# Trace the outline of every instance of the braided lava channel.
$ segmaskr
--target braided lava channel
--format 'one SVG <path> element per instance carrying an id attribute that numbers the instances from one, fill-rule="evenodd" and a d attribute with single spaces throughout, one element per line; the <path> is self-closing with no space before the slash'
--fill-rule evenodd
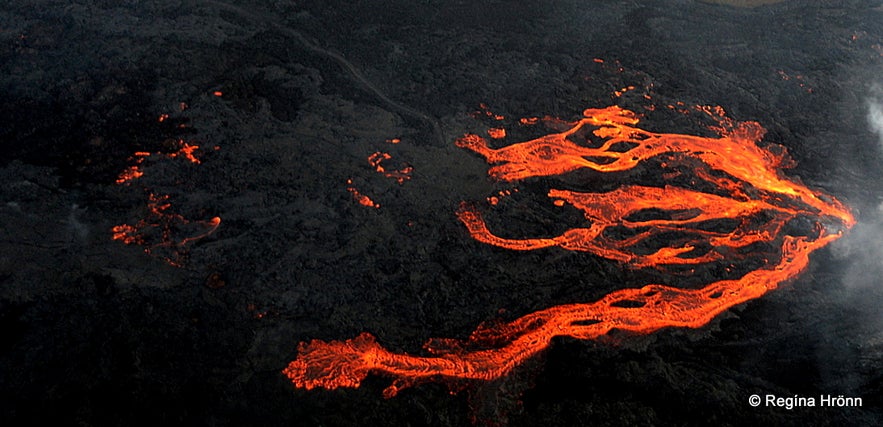
<path id="1" fill-rule="evenodd" d="M 556 176 L 584 168 L 603 173 L 627 171 L 653 158 L 691 167 L 695 177 L 716 189 L 711 193 L 670 185 L 659 187 L 625 185 L 605 193 L 586 193 L 552 188 L 548 194 L 556 206 L 570 205 L 583 212 L 589 226 L 569 229 L 559 236 L 518 239 L 498 237 L 489 229 L 476 205 L 464 202 L 456 214 L 473 238 L 482 243 L 519 251 L 551 247 L 587 252 L 619 262 L 628 267 L 665 269 L 672 266 L 701 264 L 722 260 L 737 262 L 746 255 L 739 251 L 759 242 L 780 249 L 763 266 L 734 279 L 714 281 L 699 289 L 684 289 L 656 283 L 613 291 L 595 302 L 555 306 L 523 316 L 509 323 L 480 325 L 467 340 L 432 338 L 424 344 L 425 356 L 394 353 L 382 348 L 368 332 L 346 341 L 312 341 L 299 344 L 297 357 L 283 372 L 296 386 L 307 389 L 320 388 L 358 387 L 370 372 L 394 378 L 383 394 L 390 398 L 406 387 L 427 381 L 488 380 L 499 378 L 549 346 L 553 337 L 566 336 L 578 339 L 595 339 L 615 329 L 644 335 L 666 327 L 699 328 L 732 307 L 761 296 L 799 275 L 809 265 L 809 254 L 842 236 L 856 221 L 848 209 L 833 197 L 811 189 L 781 172 L 792 165 L 783 147 L 758 145 L 766 131 L 757 122 L 733 122 L 717 109 L 716 138 L 651 132 L 635 127 L 640 121 L 635 113 L 617 106 L 585 110 L 583 119 L 567 124 L 568 130 L 496 149 L 483 137 L 469 133 L 455 143 L 484 157 L 491 166 L 488 173 L 494 179 L 511 182 L 536 177 Z M 681 237 L 648 254 L 646 250 L 648 240 L 673 231 Z M 795 219 L 808 219 L 812 226 L 804 232 L 789 234 L 787 224 Z M 706 225 L 720 219 L 735 224 L 730 231 L 721 231 Z"/>

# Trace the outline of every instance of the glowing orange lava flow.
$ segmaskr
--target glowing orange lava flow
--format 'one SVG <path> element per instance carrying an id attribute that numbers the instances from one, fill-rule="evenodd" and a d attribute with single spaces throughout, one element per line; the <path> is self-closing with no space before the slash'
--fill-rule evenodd
<path id="1" fill-rule="evenodd" d="M 124 224 L 111 227 L 112 239 L 131 245 L 144 246 L 145 253 L 160 255 L 170 265 L 181 267 L 187 246 L 214 233 L 220 224 L 221 218 L 216 216 L 207 221 L 191 221 L 179 214 L 171 213 L 168 195 L 156 195 L 150 192 L 145 217 L 137 221 L 134 225 Z M 202 163 L 195 155 L 200 146 L 190 144 L 181 138 L 173 143 L 177 150 L 170 153 L 138 151 L 128 160 L 133 163 L 118 176 L 116 183 L 120 185 L 129 185 L 135 180 L 144 176 L 143 163 L 149 157 L 155 154 L 161 158 L 173 159 L 177 158 L 184 159 L 194 164 Z M 160 123 L 169 117 L 166 113 L 159 117 Z M 190 237 L 181 238 L 179 234 L 189 234 Z"/>
<path id="2" fill-rule="evenodd" d="M 390 154 L 378 151 L 370 155 L 368 159 L 369 164 L 374 168 L 376 172 L 383 174 L 385 177 L 394 179 L 400 185 L 411 179 L 411 174 L 413 171 L 413 167 L 409 165 L 404 165 L 400 170 L 389 170 L 382 164 L 385 160 L 389 160 L 393 157 Z"/>
<path id="3" fill-rule="evenodd" d="M 352 179 L 347 179 L 347 191 L 351 193 L 354 199 L 361 205 L 367 207 L 380 208 L 380 204 L 375 202 L 369 197 L 365 195 L 358 191 L 354 185 Z"/>
<path id="4" fill-rule="evenodd" d="M 567 336 L 579 339 L 594 339 L 614 329 L 644 334 L 666 327 L 699 328 L 727 309 L 760 296 L 798 275 L 808 265 L 810 253 L 840 237 L 845 230 L 856 224 L 853 215 L 837 200 L 785 176 L 780 170 L 790 166 L 783 148 L 757 146 L 765 130 L 756 122 L 734 123 L 721 115 L 718 138 L 654 133 L 637 128 L 638 118 L 633 112 L 615 106 L 602 109 L 590 109 L 566 131 L 493 150 L 482 136 L 466 135 L 456 145 L 478 152 L 492 165 L 488 173 L 498 180 L 511 181 L 557 175 L 583 168 L 604 172 L 626 171 L 653 157 L 662 157 L 668 163 L 691 166 L 697 178 L 715 188 L 714 194 L 668 185 L 661 187 L 627 185 L 606 193 L 586 193 L 553 189 L 548 194 L 556 206 L 570 205 L 582 211 L 589 225 L 571 229 L 556 237 L 514 239 L 499 237 L 490 231 L 476 207 L 464 203 L 457 214 L 475 240 L 516 251 L 553 247 L 593 253 L 635 268 L 706 263 L 717 260 L 744 259 L 737 250 L 761 242 L 780 249 L 769 260 L 767 265 L 736 278 L 713 282 L 700 289 L 685 289 L 659 284 L 617 290 L 592 303 L 555 306 L 501 325 L 479 326 L 467 340 L 431 339 L 424 345 L 428 357 L 393 353 L 382 348 L 368 332 L 346 341 L 300 343 L 297 358 L 283 371 L 298 388 L 357 387 L 371 371 L 395 378 L 383 394 L 390 398 L 403 388 L 425 381 L 461 379 L 488 380 L 500 377 L 547 347 L 554 336 Z M 791 235 L 785 232 L 787 223 L 799 218 L 811 218 L 814 227 Z M 675 233 L 676 239 L 655 238 L 664 233 Z M 610 233 L 612 226 L 630 233 Z M 661 240 L 671 246 L 652 247 Z"/>
<path id="5" fill-rule="evenodd" d="M 150 193 L 147 208 L 147 215 L 133 225 L 125 224 L 112 227 L 112 238 L 129 245 L 134 244 L 144 246 L 145 253 L 153 253 L 161 249 L 167 249 L 164 259 L 171 265 L 180 266 L 179 260 L 184 255 L 181 251 L 189 245 L 214 233 L 221 223 L 221 218 L 216 216 L 206 221 L 194 221 L 186 219 L 182 215 L 169 212 L 171 205 L 168 201 L 169 195 L 158 196 Z M 177 235 L 189 231 L 190 237 L 181 238 Z"/>

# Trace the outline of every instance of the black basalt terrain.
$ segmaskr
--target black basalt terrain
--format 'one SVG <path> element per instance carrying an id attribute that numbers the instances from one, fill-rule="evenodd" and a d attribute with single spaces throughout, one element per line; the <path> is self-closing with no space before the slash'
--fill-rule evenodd
<path id="1" fill-rule="evenodd" d="M 316 1 L 186 0 L 155 2 L 80 0 L 21 0 L 0 4 L 0 417 L 1 425 L 433 425 L 840 425 L 877 425 L 883 421 L 883 283 L 883 244 L 883 123 L 871 124 L 883 101 L 883 3 L 875 0 L 791 0 L 747 9 L 688 0 L 633 1 Z M 357 389 L 311 390 L 296 389 L 281 373 L 304 340 L 346 340 L 368 330 L 388 349 L 416 355 L 429 337 L 464 338 L 482 322 L 510 320 L 553 305 L 593 301 L 616 289 L 659 282 L 698 287 L 726 273 L 708 267 L 696 275 L 653 269 L 631 269 L 591 254 L 552 249 L 516 253 L 473 241 L 455 215 L 458 205 L 519 187 L 506 201 L 508 214 L 489 218 L 489 227 L 524 236 L 556 235 L 584 218 L 548 207 L 549 178 L 510 185 L 488 179 L 484 159 L 453 145 L 456 137 L 500 125 L 511 129 L 502 145 L 539 137 L 543 132 L 517 124 L 520 117 L 579 118 L 584 109 L 619 105 L 642 113 L 642 129 L 708 136 L 707 122 L 667 106 L 720 105 L 734 120 L 757 121 L 767 130 L 765 141 L 785 146 L 797 165 L 784 173 L 833 195 L 853 209 L 859 223 L 847 236 L 813 255 L 807 272 L 764 297 L 738 306 L 698 330 L 666 329 L 643 337 L 615 333 L 595 342 L 556 337 L 548 351 L 499 381 L 457 384 L 453 396 L 442 383 L 422 384 L 384 400 L 388 379 L 372 375 Z M 816 407 L 751 406 L 752 396 L 815 397 Z M 590 174 L 575 174 L 557 182 L 605 192 L 619 185 Z M 379 172 L 368 156 L 389 153 L 385 168 L 409 171 L 401 184 Z M 821 396 L 861 397 L 861 406 L 819 407 Z M 650 170 L 619 177 L 659 185 L 664 181 Z M 122 224 L 141 230 L 142 243 L 124 244 Z M 367 197 L 380 208 L 361 205 L 355 194 Z M 121 179 L 134 166 L 143 176 Z"/>

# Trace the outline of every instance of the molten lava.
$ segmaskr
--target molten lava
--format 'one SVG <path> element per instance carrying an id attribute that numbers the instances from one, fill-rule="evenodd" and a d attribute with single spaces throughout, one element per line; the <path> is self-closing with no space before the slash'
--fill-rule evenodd
<path id="1" fill-rule="evenodd" d="M 424 345 L 426 357 L 394 353 L 382 348 L 368 332 L 346 341 L 300 343 L 297 358 L 283 371 L 298 388 L 358 387 L 368 373 L 380 373 L 395 378 L 383 394 L 389 398 L 404 388 L 424 381 L 460 379 L 491 380 L 502 376 L 547 347 L 554 336 L 567 336 L 579 339 L 594 339 L 615 329 L 645 334 L 667 327 L 699 328 L 731 307 L 759 297 L 801 273 L 808 266 L 810 253 L 840 237 L 856 221 L 850 212 L 835 199 L 784 175 L 782 169 L 792 166 L 783 147 L 758 145 L 765 130 L 756 122 L 737 123 L 725 118 L 722 109 L 698 109 L 718 119 L 717 138 L 650 132 L 636 127 L 639 121 L 636 114 L 617 106 L 585 110 L 583 119 L 569 123 L 564 131 L 496 149 L 483 137 L 469 133 L 455 143 L 482 155 L 491 166 L 488 174 L 499 181 L 515 181 L 563 174 L 584 168 L 603 173 L 627 171 L 639 165 L 689 166 L 704 191 L 671 185 L 658 186 L 626 185 L 605 193 L 587 193 L 552 188 L 548 194 L 556 207 L 572 206 L 582 212 L 588 224 L 551 237 L 503 238 L 490 231 L 477 207 L 464 202 L 456 214 L 475 241 L 515 250 L 531 250 L 551 247 L 588 252 L 636 268 L 699 264 L 724 260 L 736 262 L 746 258 L 741 250 L 759 242 L 777 249 L 764 266 L 736 278 L 715 281 L 700 289 L 683 289 L 659 283 L 613 291 L 596 302 L 556 306 L 521 317 L 509 323 L 478 327 L 467 340 L 431 339 Z M 796 233 L 787 225 L 808 219 L 814 226 Z M 545 118 L 547 125 L 558 126 L 565 122 Z M 521 124 L 536 123 L 535 119 L 525 119 Z M 673 233 L 680 237 L 673 239 L 662 238 Z M 669 246 L 654 247 L 661 241 Z"/>
<path id="2" fill-rule="evenodd" d="M 354 185 L 352 179 L 347 179 L 347 191 L 351 193 L 354 199 L 361 205 L 367 207 L 380 208 L 380 204 L 375 202 L 368 196 L 361 193 Z"/>
<path id="3" fill-rule="evenodd" d="M 189 245 L 214 233 L 220 224 L 221 218 L 216 216 L 206 221 L 197 221 L 189 220 L 179 214 L 172 213 L 168 195 L 157 195 L 149 192 L 145 215 L 133 225 L 127 224 L 118 225 L 111 228 L 112 238 L 125 244 L 143 246 L 145 253 L 157 255 L 173 266 L 181 266 Z M 154 155 L 162 159 L 183 159 L 194 164 L 202 163 L 195 155 L 200 146 L 190 144 L 182 139 L 171 141 L 174 151 L 153 153 L 145 151 L 137 151 L 129 159 L 131 165 L 121 172 L 116 181 L 117 185 L 128 185 L 144 175 L 143 164 L 145 159 Z M 168 119 L 168 114 L 159 115 L 158 121 L 162 122 Z M 182 103 L 182 109 L 186 108 Z"/>
<path id="4" fill-rule="evenodd" d="M 488 129 L 488 134 L 491 138 L 496 139 L 502 139 L 506 137 L 506 132 L 505 128 L 490 128 L 492 129 Z"/>
<path id="5" fill-rule="evenodd" d="M 127 184 L 136 179 L 141 178 L 144 174 L 142 166 L 146 158 L 151 156 L 153 153 L 146 151 L 137 151 L 128 159 L 132 164 L 122 171 L 116 180 L 116 184 Z M 191 145 L 183 139 L 180 139 L 175 142 L 176 151 L 165 153 L 155 153 L 171 159 L 176 158 L 183 158 L 192 163 L 199 164 L 202 162 L 196 157 L 195 152 L 199 149 L 199 145 Z M 160 115 L 159 121 L 161 122 L 167 119 L 168 115 Z"/>
<path id="6" fill-rule="evenodd" d="M 368 162 L 375 170 L 377 172 L 388 178 L 394 179 L 400 185 L 411 179 L 411 174 L 413 171 L 413 167 L 406 164 L 399 169 L 389 169 L 383 165 L 384 161 L 392 159 L 391 155 L 387 153 L 378 151 L 372 154 L 368 157 Z"/>
<path id="7" fill-rule="evenodd" d="M 126 184 L 136 179 L 141 178 L 144 174 L 141 166 L 145 158 L 150 156 L 151 152 L 144 152 L 138 151 L 128 160 L 133 163 L 122 172 L 120 174 L 116 180 L 116 184 Z"/>
<path id="8" fill-rule="evenodd" d="M 143 246 L 146 253 L 154 253 L 157 249 L 166 248 L 170 252 L 164 256 L 165 260 L 172 265 L 179 266 L 180 260 L 184 254 L 183 250 L 190 244 L 211 235 L 218 227 L 221 221 L 221 217 L 214 217 L 206 221 L 192 221 L 185 218 L 181 215 L 169 212 L 171 205 L 168 201 L 169 195 L 158 196 L 150 193 L 147 208 L 147 214 L 133 225 L 124 224 L 112 227 L 112 238 L 127 244 L 135 244 Z M 187 234 L 189 237 L 180 237 L 179 234 Z"/>

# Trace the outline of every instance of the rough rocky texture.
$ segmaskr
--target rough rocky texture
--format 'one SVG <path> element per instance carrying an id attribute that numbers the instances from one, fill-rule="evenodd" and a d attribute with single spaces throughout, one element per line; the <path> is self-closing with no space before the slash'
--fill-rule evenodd
<path id="1" fill-rule="evenodd" d="M 706 3 L 726 5 L 740 7 L 754 7 L 773 4 L 782 2 L 785 0 L 700 0 Z"/>
<path id="2" fill-rule="evenodd" d="M 426 1 L 317 1 L 185 0 L 165 2 L 23 0 L 0 6 L 0 178 L 0 332 L 0 419 L 5 426 L 55 421 L 93 425 L 468 425 L 471 417 L 515 425 L 771 423 L 798 424 L 878 424 L 883 413 L 883 325 L 879 233 L 883 223 L 881 149 L 866 122 L 868 99 L 883 72 L 883 15 L 879 1 L 791 1 L 746 10 L 680 0 L 646 2 Z M 769 130 L 767 139 L 787 146 L 799 165 L 790 173 L 841 198 L 856 209 L 861 223 L 852 235 L 814 256 L 812 271 L 768 297 L 749 303 L 698 330 L 671 330 L 644 337 L 614 336 L 596 343 L 561 339 L 541 358 L 502 382 L 470 385 L 453 397 L 443 385 L 422 385 L 386 401 L 380 396 L 386 380 L 372 376 L 359 390 L 307 391 L 295 389 L 279 374 L 304 339 L 346 339 L 368 330 L 390 349 L 417 353 L 428 337 L 463 337 L 482 321 L 513 318 L 555 304 L 593 300 L 615 288 L 659 282 L 705 283 L 708 277 L 675 278 L 658 271 L 632 271 L 590 255 L 551 250 L 515 254 L 472 241 L 452 214 L 461 200 L 481 200 L 506 186 L 488 181 L 482 160 L 453 146 L 453 137 L 497 124 L 468 116 L 483 102 L 508 119 L 512 141 L 532 136 L 511 123 L 526 116 L 577 117 L 584 108 L 618 104 L 639 110 L 646 92 L 660 106 L 677 103 L 722 105 L 737 120 L 756 120 Z M 150 193 L 169 195 L 170 210 L 193 222 L 222 217 L 217 232 L 181 249 L 180 268 L 163 261 L 175 251 L 157 247 L 151 255 L 111 239 L 111 227 L 144 218 Z M 550 209 L 535 211 L 550 183 L 541 180 L 523 185 L 499 225 L 524 234 L 551 233 L 577 217 L 554 217 Z M 863 408 L 751 408 L 746 401 L 752 393 L 784 396 L 829 394 L 864 397 Z M 113 183 L 134 152 L 172 153 L 181 138 L 199 145 L 200 165 L 156 155 L 143 163 L 144 176 L 126 186 Z M 705 131 L 695 118 L 660 109 L 644 118 L 647 129 L 691 134 Z M 377 150 L 414 167 L 412 179 L 401 185 L 375 172 L 366 159 Z M 358 205 L 346 189 L 348 181 L 382 206 L 379 210 Z M 617 98 L 610 93 L 631 84 L 640 88 Z"/>

